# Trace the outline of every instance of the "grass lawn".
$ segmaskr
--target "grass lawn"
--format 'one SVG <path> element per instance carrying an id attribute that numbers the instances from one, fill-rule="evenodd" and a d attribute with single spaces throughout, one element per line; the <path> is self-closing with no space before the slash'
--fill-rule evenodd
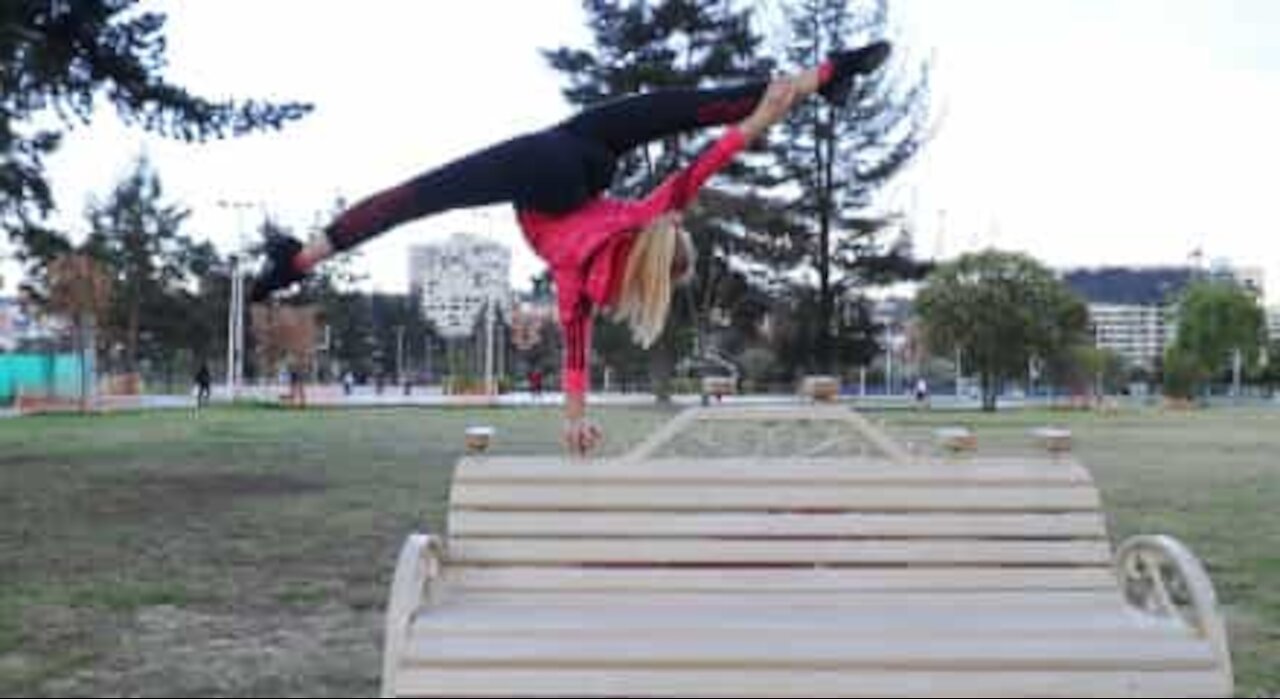
<path id="1" fill-rule="evenodd" d="M 376 693 L 385 595 L 396 552 L 405 535 L 415 528 L 441 529 L 451 467 L 461 453 L 464 426 L 481 423 L 497 427 L 495 454 L 556 453 L 559 419 L 554 409 L 494 410 L 382 410 L 294 412 L 258 409 L 219 409 L 195 417 L 183 411 L 90 418 L 56 417 L 0 421 L 0 696 L 370 696 Z M 1228 617 L 1240 695 L 1251 696 L 1280 690 L 1280 446 L 1280 413 L 1221 409 L 1196 413 L 1129 413 L 1113 416 L 1035 413 L 885 413 L 872 415 L 900 440 L 928 449 L 933 428 L 964 423 L 976 429 L 983 453 L 1030 452 L 1029 428 L 1053 422 L 1074 430 L 1077 457 L 1092 469 L 1103 491 L 1115 540 L 1134 533 L 1170 533 L 1182 539 L 1207 563 Z M 670 411 L 618 408 L 598 411 L 616 453 L 671 417 Z"/>

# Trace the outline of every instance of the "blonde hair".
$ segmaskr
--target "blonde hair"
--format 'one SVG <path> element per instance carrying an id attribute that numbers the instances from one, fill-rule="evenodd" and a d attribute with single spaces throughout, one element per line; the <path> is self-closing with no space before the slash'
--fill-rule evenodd
<path id="1" fill-rule="evenodd" d="M 612 315 L 614 319 L 628 324 L 636 342 L 646 348 L 650 347 L 661 334 L 669 314 L 671 298 L 674 287 L 692 277 L 696 254 L 687 232 L 681 227 L 679 214 L 670 213 L 660 216 L 637 232 L 628 257 Z M 685 265 L 683 273 L 679 278 L 673 278 L 673 268 L 678 252 L 683 253 Z"/>

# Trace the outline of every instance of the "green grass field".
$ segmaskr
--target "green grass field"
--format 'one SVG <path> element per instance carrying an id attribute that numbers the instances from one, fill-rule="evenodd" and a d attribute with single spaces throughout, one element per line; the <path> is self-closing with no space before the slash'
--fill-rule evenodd
<path id="1" fill-rule="evenodd" d="M 90 418 L 56 417 L 0 421 L 0 696 L 368 696 L 376 694 L 384 601 L 396 552 L 406 534 L 417 528 L 441 529 L 451 467 L 461 453 L 464 426 L 481 423 L 498 428 L 495 454 L 556 453 L 559 419 L 555 409 L 290 411 L 245 408 L 213 410 L 197 417 L 183 411 Z M 1074 430 L 1077 457 L 1092 469 L 1102 490 L 1115 540 L 1137 533 L 1170 533 L 1186 541 L 1209 567 L 1228 618 L 1240 696 L 1268 695 L 1280 686 L 1280 413 L 1221 409 L 1192 413 L 1059 414 L 885 413 L 871 415 L 902 441 L 928 450 L 934 427 L 964 423 L 977 430 L 984 454 L 1031 452 L 1030 428 L 1056 422 Z M 673 414 L 659 409 L 599 410 L 614 453 L 637 441 Z"/>

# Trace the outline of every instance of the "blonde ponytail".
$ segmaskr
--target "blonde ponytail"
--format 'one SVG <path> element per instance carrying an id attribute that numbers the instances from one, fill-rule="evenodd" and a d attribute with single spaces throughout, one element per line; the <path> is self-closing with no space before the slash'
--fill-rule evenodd
<path id="1" fill-rule="evenodd" d="M 687 233 L 681 228 L 678 214 L 670 213 L 659 217 L 637 233 L 628 256 L 612 318 L 628 324 L 636 342 L 646 348 L 650 347 L 660 335 L 666 323 L 674 286 L 688 278 L 694 265 L 693 249 Z M 678 247 L 684 256 L 686 273 L 680 280 L 673 280 L 673 264 L 677 261 Z"/>

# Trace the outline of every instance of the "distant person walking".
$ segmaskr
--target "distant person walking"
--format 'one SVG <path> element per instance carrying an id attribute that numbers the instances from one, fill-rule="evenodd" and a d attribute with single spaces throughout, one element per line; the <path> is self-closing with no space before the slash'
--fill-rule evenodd
<path id="1" fill-rule="evenodd" d="M 530 392 L 532 396 L 535 400 L 541 399 L 543 391 L 543 377 L 542 372 L 538 369 L 532 369 L 528 375 L 528 380 Z"/>
<path id="2" fill-rule="evenodd" d="M 194 376 L 194 381 L 196 392 L 196 405 L 197 409 L 203 408 L 209 404 L 211 399 L 211 376 L 207 363 L 202 362 Z"/>
<path id="3" fill-rule="evenodd" d="M 290 366 L 287 372 L 289 391 L 289 403 L 295 407 L 305 407 L 306 402 L 304 378 L 300 369 L 296 366 Z"/>
<path id="4" fill-rule="evenodd" d="M 929 394 L 927 380 L 922 376 L 917 378 L 914 391 L 916 405 L 917 409 L 924 409 L 929 407 L 928 402 Z"/>

